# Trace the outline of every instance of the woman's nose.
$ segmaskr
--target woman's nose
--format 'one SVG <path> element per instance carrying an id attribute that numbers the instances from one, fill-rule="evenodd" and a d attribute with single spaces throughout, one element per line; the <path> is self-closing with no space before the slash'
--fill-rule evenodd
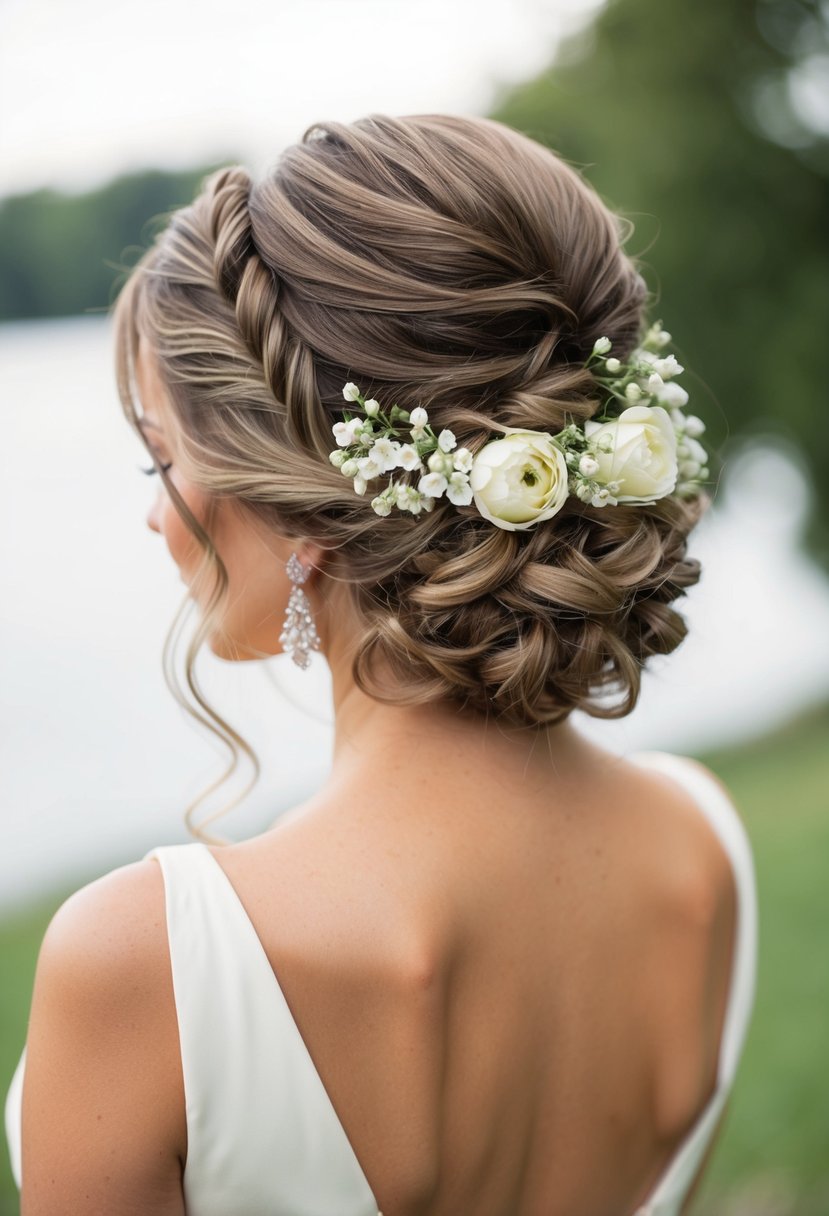
<path id="1" fill-rule="evenodd" d="M 160 534 L 161 530 L 158 515 L 160 493 L 154 501 L 147 515 L 146 520 L 147 526 L 153 531 Z"/>

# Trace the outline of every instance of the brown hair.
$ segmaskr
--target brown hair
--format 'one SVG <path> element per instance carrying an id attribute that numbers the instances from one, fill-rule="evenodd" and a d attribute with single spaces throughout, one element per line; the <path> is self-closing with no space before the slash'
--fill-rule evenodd
<path id="1" fill-rule="evenodd" d="M 630 352 L 642 336 L 647 289 L 634 261 L 623 249 L 630 226 L 609 210 L 575 170 L 546 147 L 494 120 L 436 114 L 399 117 L 374 114 L 349 124 L 325 122 L 312 125 L 258 184 L 238 165 L 211 174 L 193 204 L 176 211 L 133 270 L 115 305 L 117 376 L 123 406 L 134 426 L 133 367 L 139 333 L 148 340 L 183 433 L 195 482 L 211 495 L 228 495 L 283 536 L 312 538 L 329 553 L 326 575 L 347 583 L 364 630 L 352 667 L 357 686 L 374 698 L 398 704 L 446 700 L 528 728 L 558 722 L 576 708 L 600 718 L 621 718 L 635 707 L 647 657 L 672 652 L 686 636 L 686 623 L 671 603 L 700 577 L 699 561 L 686 556 L 686 536 L 711 500 L 668 496 L 648 505 L 591 507 L 572 495 L 554 518 L 521 533 L 496 528 L 475 509 L 438 500 L 430 513 L 377 515 L 328 458 L 347 380 L 386 406 L 426 407 L 435 430 L 446 427 L 473 453 L 503 425 L 554 432 L 595 415 L 603 401 L 586 361 L 598 336 L 607 336 L 620 356 Z M 203 548 L 203 571 L 213 580 L 213 595 L 188 653 L 187 684 L 234 752 L 248 745 L 207 706 L 192 678 L 192 658 L 221 612 L 228 576 L 212 543 L 165 477 L 171 496 Z"/>

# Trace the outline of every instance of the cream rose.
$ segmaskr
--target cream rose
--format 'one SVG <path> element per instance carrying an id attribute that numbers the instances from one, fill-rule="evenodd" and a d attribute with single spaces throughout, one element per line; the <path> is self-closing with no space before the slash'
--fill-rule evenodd
<path id="1" fill-rule="evenodd" d="M 613 494 L 618 502 L 649 503 L 674 491 L 678 475 L 676 430 L 667 411 L 660 406 L 635 405 L 624 410 L 616 419 L 603 423 L 587 420 L 584 424 L 584 432 L 590 443 L 590 452 L 600 466 L 593 479 L 602 485 L 618 481 L 620 489 Z M 597 445 L 604 436 L 612 436 L 614 446 L 611 452 L 601 451 Z"/>
<path id="2" fill-rule="evenodd" d="M 479 512 L 497 526 L 506 530 L 524 530 L 557 513 L 568 496 L 568 469 L 563 452 L 552 441 L 552 436 L 543 432 L 510 429 L 505 437 L 489 442 L 477 452 L 473 460 L 469 478 L 475 504 Z"/>

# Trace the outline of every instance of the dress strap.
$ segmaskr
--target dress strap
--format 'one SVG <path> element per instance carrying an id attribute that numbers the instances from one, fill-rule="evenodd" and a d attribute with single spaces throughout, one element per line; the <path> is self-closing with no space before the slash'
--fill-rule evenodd
<path id="1" fill-rule="evenodd" d="M 724 789 L 712 776 L 690 759 L 668 752 L 648 751 L 633 754 L 629 759 L 660 770 L 686 789 L 715 830 L 731 861 L 737 892 L 737 923 L 729 993 L 720 1046 L 717 1085 L 708 1103 L 681 1143 L 645 1204 L 638 1209 L 635 1216 L 677 1216 L 698 1171 L 708 1145 L 714 1133 L 734 1079 L 753 1009 L 756 983 L 758 923 L 758 907 L 755 870 L 750 840 L 738 811 Z"/>
<path id="2" fill-rule="evenodd" d="M 183 1183 L 189 1210 L 207 1216 L 269 1211 L 311 1216 L 337 1211 L 345 1216 L 376 1216 L 377 1204 L 297 1026 L 260 939 L 223 868 L 202 842 L 157 847 L 145 856 L 157 858 L 164 876 L 167 923 L 185 1092 L 188 1144 Z"/>

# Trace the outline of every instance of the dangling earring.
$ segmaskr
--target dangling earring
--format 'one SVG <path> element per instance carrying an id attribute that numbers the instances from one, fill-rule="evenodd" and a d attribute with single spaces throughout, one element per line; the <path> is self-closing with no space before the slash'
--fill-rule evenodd
<path id="1" fill-rule="evenodd" d="M 310 649 L 319 650 L 321 643 L 312 617 L 309 599 L 301 587 L 310 573 L 310 569 L 303 566 L 296 553 L 292 553 L 286 565 L 286 571 L 293 584 L 287 605 L 284 625 L 279 641 L 285 652 L 290 654 L 295 664 L 304 669 L 310 665 Z"/>

